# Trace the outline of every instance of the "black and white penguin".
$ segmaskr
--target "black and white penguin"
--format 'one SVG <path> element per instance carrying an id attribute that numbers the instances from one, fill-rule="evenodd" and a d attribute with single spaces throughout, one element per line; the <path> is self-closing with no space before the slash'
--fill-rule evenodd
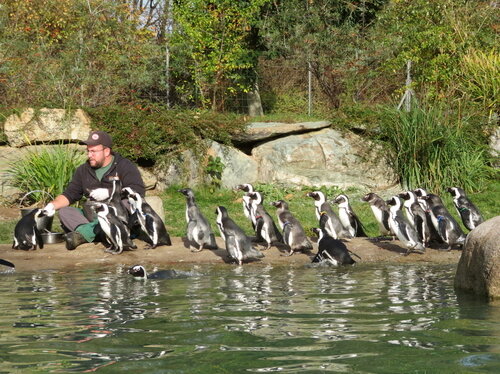
<path id="1" fill-rule="evenodd" d="M 247 193 L 252 192 L 254 192 L 254 188 L 252 184 L 245 183 L 247 184 L 240 184 L 235 187 L 235 189 L 244 191 L 245 193 L 242 198 L 243 211 L 246 218 L 250 220 L 252 224 L 252 227 L 255 231 L 255 219 L 252 215 L 252 211 L 251 200 Z"/>
<path id="2" fill-rule="evenodd" d="M 430 240 L 430 230 L 427 223 L 427 219 L 426 214 L 417 200 L 416 194 L 412 191 L 406 191 L 399 194 L 398 196 L 404 200 L 403 204 L 405 209 L 407 218 L 410 223 L 417 233 L 418 238 L 421 243 L 426 247 Z"/>
<path id="3" fill-rule="evenodd" d="M 260 192 L 255 191 L 253 192 L 248 192 L 246 195 L 250 197 L 252 212 L 251 212 L 255 220 L 256 225 L 255 228 L 256 236 L 264 241 L 267 245 L 266 249 L 270 248 L 272 244 L 281 243 L 283 242 L 283 238 L 281 233 L 272 218 L 266 210 L 263 205 L 263 198 Z"/>
<path id="4" fill-rule="evenodd" d="M 123 222 L 127 224 L 129 220 L 129 213 L 122 203 L 122 184 L 120 179 L 117 174 L 115 176 L 111 176 L 108 178 L 112 181 L 113 187 L 110 196 L 106 203 L 109 207 L 113 207 L 115 211 L 116 216 Z"/>
<path id="5" fill-rule="evenodd" d="M 468 230 L 472 230 L 484 221 L 484 220 L 479 210 L 470 200 L 466 195 L 465 191 L 461 188 L 457 187 L 451 187 L 446 190 L 452 195 L 454 205 L 457 211 L 461 218 L 464 225 Z"/>
<path id="6" fill-rule="evenodd" d="M 389 223 L 389 217 L 390 215 L 389 208 L 384 200 L 378 195 L 375 193 L 371 192 L 363 196 L 362 201 L 368 202 L 373 213 L 379 226 L 379 229 L 382 236 L 391 235 L 394 239 L 396 235 L 391 230 Z"/>
<path id="7" fill-rule="evenodd" d="M 463 245 L 466 237 L 458 223 L 456 221 L 446 208 L 443 203 L 440 197 L 434 194 L 428 194 L 422 198 L 427 202 L 428 208 L 433 226 L 435 228 L 443 242 L 448 245 L 448 250 L 451 250 L 452 245 Z"/>
<path id="8" fill-rule="evenodd" d="M 172 245 L 170 237 L 163 221 L 147 202 L 143 199 L 141 195 L 129 187 L 125 187 L 123 190 L 122 196 L 127 197 L 130 203 L 131 215 L 129 219 L 129 227 L 134 228 L 140 227 L 139 239 L 140 237 L 149 244 L 144 249 L 150 249 L 165 245 L 169 246 Z"/>
<path id="9" fill-rule="evenodd" d="M 326 229 L 316 228 L 311 229 L 318 235 L 318 252 L 313 259 L 311 263 L 327 263 L 334 266 L 341 265 L 352 265 L 356 262 L 351 257 L 347 248 L 343 242 L 330 236 Z"/>
<path id="10" fill-rule="evenodd" d="M 313 247 L 306 234 L 301 224 L 289 210 L 288 204 L 282 200 L 277 201 L 270 203 L 277 208 L 276 212 L 279 224 L 282 230 L 283 242 L 290 248 L 288 256 L 292 256 L 295 251 L 310 251 Z"/>
<path id="11" fill-rule="evenodd" d="M 425 251 L 425 247 L 423 245 L 418 239 L 417 233 L 405 218 L 401 209 L 401 202 L 398 196 L 394 196 L 386 202 L 389 207 L 390 211 L 390 218 L 389 222 L 391 226 L 391 230 L 395 233 L 398 238 L 407 248 L 406 256 L 413 251 L 422 253 Z"/>
<path id="12" fill-rule="evenodd" d="M 345 232 L 341 222 L 338 216 L 332 209 L 330 205 L 326 200 L 325 194 L 321 191 L 312 191 L 305 195 L 314 199 L 315 211 L 316 216 L 319 222 L 324 214 L 328 218 L 325 223 L 325 229 L 332 238 L 336 239 L 346 237 L 350 237 L 350 234 Z"/>
<path id="13" fill-rule="evenodd" d="M 189 188 L 179 189 L 179 192 L 186 196 L 186 209 L 185 214 L 187 225 L 187 237 L 192 252 L 198 252 L 205 248 L 213 250 L 218 249 L 214 234 L 209 223 L 202 213 L 198 206 L 196 205 L 194 192 Z M 191 246 L 195 242 L 196 247 Z"/>
<path id="14" fill-rule="evenodd" d="M 41 219 L 47 215 L 45 211 L 41 209 L 33 209 L 31 212 L 21 218 L 17 223 L 14 230 L 14 235 L 12 249 L 29 250 L 35 250 L 38 248 L 43 249 L 44 243 L 39 229 L 38 228 L 41 224 Z"/>
<path id="15" fill-rule="evenodd" d="M 128 269 L 128 273 L 138 279 L 178 279 L 187 278 L 191 276 L 198 275 L 197 273 L 179 271 L 172 269 L 164 270 L 160 270 L 150 274 L 148 274 L 144 266 L 140 265 L 134 265 Z"/>
<path id="16" fill-rule="evenodd" d="M 15 266 L 12 262 L 2 259 L 0 259 L 0 274 L 9 274 L 15 272 Z"/>
<path id="17" fill-rule="evenodd" d="M 424 188 L 417 188 L 413 190 L 419 204 L 424 211 L 426 216 L 426 222 L 430 237 L 427 244 L 433 243 L 431 244 L 440 244 L 444 243 L 440 235 L 433 224 L 430 209 L 427 202 L 424 197 L 428 195 L 428 193 Z"/>
<path id="18" fill-rule="evenodd" d="M 127 226 L 122 222 L 120 218 L 115 215 L 114 210 L 104 203 L 95 203 L 95 208 L 100 226 L 105 235 L 110 246 L 105 249 L 105 251 L 114 254 L 120 254 L 124 250 L 134 250 L 136 247 L 130 238 L 130 233 Z"/>
<path id="19" fill-rule="evenodd" d="M 366 237 L 363 225 L 355 213 L 350 206 L 348 197 L 342 193 L 335 198 L 334 203 L 338 204 L 339 208 L 339 217 L 342 224 L 345 230 L 349 232 L 350 237 Z"/>
<path id="20" fill-rule="evenodd" d="M 221 236 L 225 243 L 229 256 L 236 261 L 240 265 L 242 265 L 243 261 L 247 261 L 256 260 L 265 257 L 263 253 L 252 247 L 251 242 L 244 232 L 229 216 L 226 208 L 222 206 L 218 206 L 215 212 L 217 216 L 216 220 Z"/>

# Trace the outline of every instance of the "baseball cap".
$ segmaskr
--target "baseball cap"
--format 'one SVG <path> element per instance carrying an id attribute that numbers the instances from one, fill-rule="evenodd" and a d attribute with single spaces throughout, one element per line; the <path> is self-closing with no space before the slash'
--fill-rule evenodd
<path id="1" fill-rule="evenodd" d="M 99 145 L 103 145 L 104 147 L 111 148 L 112 146 L 112 140 L 110 136 L 106 132 L 102 131 L 91 131 L 87 140 L 83 142 L 84 144 L 92 146 Z"/>

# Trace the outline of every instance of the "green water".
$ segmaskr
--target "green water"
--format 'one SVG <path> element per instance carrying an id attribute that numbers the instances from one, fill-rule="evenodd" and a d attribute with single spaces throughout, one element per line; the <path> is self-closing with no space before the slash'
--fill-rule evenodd
<path id="1" fill-rule="evenodd" d="M 186 279 L 137 281 L 128 275 L 125 267 L 90 269 L 66 272 L 50 271 L 0 276 L 0 373 L 88 372 L 113 373 L 262 373 L 270 372 L 299 373 L 500 373 L 500 308 L 476 299 L 458 297 L 453 288 L 454 266 L 359 266 L 350 268 L 277 267 L 253 266 L 199 266 L 179 268 L 199 273 Z"/>

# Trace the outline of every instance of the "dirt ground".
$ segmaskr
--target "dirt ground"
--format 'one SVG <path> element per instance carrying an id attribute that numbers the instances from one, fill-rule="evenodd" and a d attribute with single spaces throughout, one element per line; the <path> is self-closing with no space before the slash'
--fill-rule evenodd
<path id="1" fill-rule="evenodd" d="M 72 251 L 66 250 L 64 243 L 45 245 L 43 249 L 32 251 L 13 250 L 9 244 L 0 244 L 0 258 L 10 261 L 16 265 L 16 271 L 53 270 L 70 268 L 104 266 L 116 264 L 131 266 L 137 264 L 162 267 L 170 267 L 174 264 L 225 264 L 228 260 L 227 253 L 221 238 L 216 238 L 220 249 L 216 250 L 206 250 L 196 253 L 192 253 L 182 238 L 174 237 L 172 241 L 172 246 L 164 246 L 153 249 L 144 249 L 144 242 L 135 240 L 138 250 L 123 252 L 120 256 L 104 252 L 103 244 L 84 244 Z M 364 263 L 421 264 L 457 264 L 461 254 L 460 250 L 442 251 L 428 248 L 424 254 L 413 253 L 405 256 L 406 251 L 398 241 L 386 240 L 379 241 L 363 238 L 355 238 L 346 243 L 347 247 L 354 253 L 353 257 L 359 264 Z M 298 266 L 310 263 L 317 250 L 317 246 L 315 242 L 312 253 L 296 253 L 291 256 L 284 256 L 284 248 L 272 247 L 268 250 L 264 251 L 265 257 L 260 260 L 242 266 L 281 265 L 294 265 Z"/>

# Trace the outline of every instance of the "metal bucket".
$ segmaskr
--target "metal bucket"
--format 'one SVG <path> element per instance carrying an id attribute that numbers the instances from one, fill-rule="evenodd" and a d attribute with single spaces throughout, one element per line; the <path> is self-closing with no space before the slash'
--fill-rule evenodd
<path id="1" fill-rule="evenodd" d="M 44 232 L 41 234 L 44 244 L 54 244 L 59 243 L 64 241 L 63 233 L 51 232 Z"/>

